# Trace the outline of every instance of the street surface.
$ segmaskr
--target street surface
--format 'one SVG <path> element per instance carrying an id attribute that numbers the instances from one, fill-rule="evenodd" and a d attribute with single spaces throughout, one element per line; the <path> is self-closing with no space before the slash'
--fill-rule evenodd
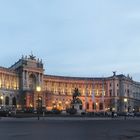
<path id="1" fill-rule="evenodd" d="M 66 118 L 68 119 L 55 117 L 53 118 L 44 118 L 46 119 L 40 118 L 39 122 L 36 118 L 2 118 L 0 121 L 0 140 L 140 140 L 140 119 L 126 119 L 128 120 L 120 119 L 99 119 L 91 120 L 84 118 L 82 118 L 78 120 L 78 118 Z"/>

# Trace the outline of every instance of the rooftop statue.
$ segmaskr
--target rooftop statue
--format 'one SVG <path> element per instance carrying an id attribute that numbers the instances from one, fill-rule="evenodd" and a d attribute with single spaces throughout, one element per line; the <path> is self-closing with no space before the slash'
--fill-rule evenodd
<path id="1" fill-rule="evenodd" d="M 30 56 L 29 54 L 29 59 L 34 60 L 35 60 L 35 57 L 32 53 L 32 51 Z"/>

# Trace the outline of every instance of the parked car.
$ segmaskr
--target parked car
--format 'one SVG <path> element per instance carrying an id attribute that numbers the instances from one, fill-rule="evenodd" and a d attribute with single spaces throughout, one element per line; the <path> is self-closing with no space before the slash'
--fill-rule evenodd
<path id="1" fill-rule="evenodd" d="M 140 112 L 135 112 L 134 114 L 136 117 L 140 117 Z"/>
<path id="2" fill-rule="evenodd" d="M 7 117 L 11 115 L 9 111 L 7 110 L 0 110 L 0 117 Z"/>
<path id="3" fill-rule="evenodd" d="M 118 116 L 117 112 L 106 112 L 105 115 L 109 117 L 117 117 Z"/>
<path id="4" fill-rule="evenodd" d="M 118 116 L 116 112 L 114 112 L 114 117 L 117 117 Z"/>
<path id="5" fill-rule="evenodd" d="M 126 112 L 118 112 L 118 114 L 117 112 L 118 116 L 126 116 Z"/>
<path id="6" fill-rule="evenodd" d="M 136 115 L 132 112 L 128 112 L 127 111 L 126 116 L 133 117 Z"/>

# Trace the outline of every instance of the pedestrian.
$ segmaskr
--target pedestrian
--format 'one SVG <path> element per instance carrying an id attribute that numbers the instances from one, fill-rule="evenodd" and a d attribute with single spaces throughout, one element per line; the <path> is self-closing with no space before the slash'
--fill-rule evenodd
<path id="1" fill-rule="evenodd" d="M 114 118 L 114 111 L 112 111 L 112 118 Z"/>

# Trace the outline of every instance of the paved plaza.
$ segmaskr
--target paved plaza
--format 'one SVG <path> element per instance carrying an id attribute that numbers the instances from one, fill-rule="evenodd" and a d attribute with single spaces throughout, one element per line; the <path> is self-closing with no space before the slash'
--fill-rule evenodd
<path id="1" fill-rule="evenodd" d="M 0 121 L 0 140 L 140 140 L 140 120 L 138 119 L 130 119 L 124 120 L 123 118 L 117 119 L 112 119 L 98 118 L 100 119 L 95 118 L 92 120 L 88 118 L 65 118 L 57 117 L 51 118 L 47 117 L 49 118 L 40 118 L 39 122 L 36 118 L 2 118 Z"/>

